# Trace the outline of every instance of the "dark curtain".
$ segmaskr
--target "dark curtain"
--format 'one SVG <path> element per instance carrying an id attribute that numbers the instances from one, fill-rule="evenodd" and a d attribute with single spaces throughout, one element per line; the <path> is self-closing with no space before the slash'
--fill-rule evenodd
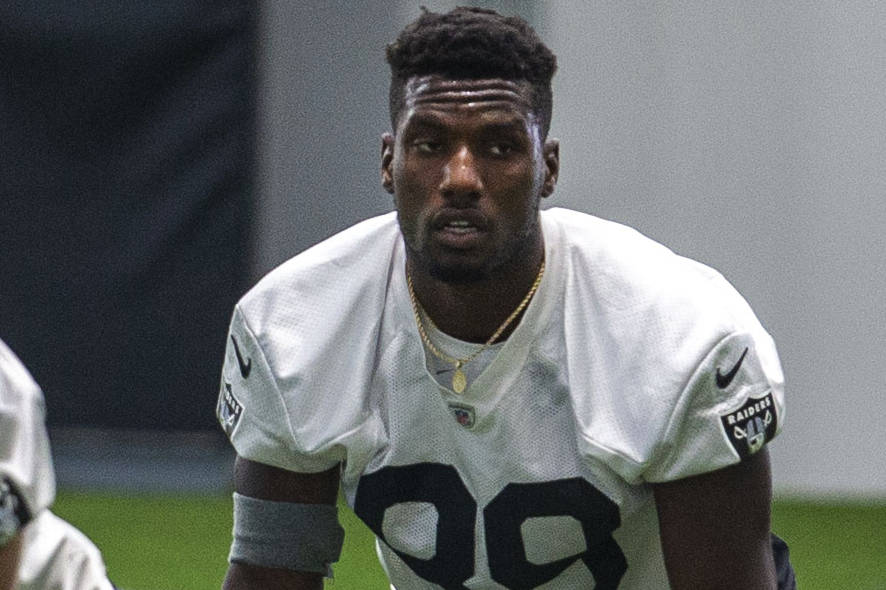
<path id="1" fill-rule="evenodd" d="M 234 303 L 247 285 L 253 193 L 257 10 L 254 2 L 140 2 L 57 0 L 0 4 L 0 336 L 19 354 L 45 392 L 50 425 L 167 429 L 215 429 L 213 413 L 227 324 Z"/>

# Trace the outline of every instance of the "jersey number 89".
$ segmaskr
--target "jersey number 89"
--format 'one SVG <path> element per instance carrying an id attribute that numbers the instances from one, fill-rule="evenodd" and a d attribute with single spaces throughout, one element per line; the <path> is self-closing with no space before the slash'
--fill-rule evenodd
<path id="1" fill-rule="evenodd" d="M 595 590 L 615 590 L 627 567 L 625 558 L 611 533 L 621 525 L 618 506 L 583 478 L 571 478 L 544 482 L 507 485 L 483 510 L 489 567 L 493 580 L 512 590 L 529 590 L 554 579 L 577 560 L 582 560 L 596 581 Z M 421 559 L 390 547 L 418 576 L 444 588 L 462 590 L 474 571 L 474 532 L 478 506 L 453 466 L 434 463 L 422 463 L 408 466 L 389 466 L 360 478 L 354 508 L 355 512 L 379 538 L 386 542 L 382 527 L 386 509 L 403 502 L 424 502 L 432 504 L 438 512 L 435 555 L 429 559 Z M 520 527 L 529 517 L 570 516 L 580 522 L 587 548 L 583 553 L 543 564 L 533 564 L 527 560 Z"/>

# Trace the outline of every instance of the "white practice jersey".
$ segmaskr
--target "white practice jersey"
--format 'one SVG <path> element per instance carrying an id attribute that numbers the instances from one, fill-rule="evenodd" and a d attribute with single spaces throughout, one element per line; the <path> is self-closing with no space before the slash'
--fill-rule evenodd
<path id="1" fill-rule="evenodd" d="M 393 585 L 400 590 L 435 588 L 507 589 L 642 589 L 667 587 L 651 484 L 727 467 L 756 452 L 777 434 L 784 417 L 782 373 L 774 344 L 742 297 L 714 270 L 682 257 L 626 227 L 567 209 L 541 211 L 546 261 L 545 277 L 517 327 L 461 395 L 440 384 L 432 373 L 415 323 L 405 279 L 405 250 L 394 213 L 368 220 L 298 255 L 267 276 L 238 303 L 232 318 L 217 414 L 240 457 L 298 472 L 318 472 L 343 462 L 342 485 L 348 503 L 377 536 L 379 554 Z"/>
<path id="2" fill-rule="evenodd" d="M 111 590 L 113 586 L 106 577 L 104 564 L 99 551 L 87 537 L 70 524 L 51 513 L 49 508 L 55 497 L 55 480 L 48 437 L 45 426 L 45 407 L 42 392 L 27 370 L 9 348 L 0 340 L 0 529 L 10 532 L 21 530 L 23 540 L 16 590 Z"/>
<path id="3" fill-rule="evenodd" d="M 42 392 L 30 374 L 13 352 L 0 340 L 0 530 L 17 530 L 42 510 L 51 505 L 55 494 L 55 479 L 48 437 L 45 426 L 45 406 Z"/>
<path id="4" fill-rule="evenodd" d="M 112 590 L 113 586 L 107 578 L 104 562 L 99 550 L 88 537 L 68 522 L 60 518 L 48 510 L 43 510 L 24 530 L 24 539 L 17 590 Z"/>

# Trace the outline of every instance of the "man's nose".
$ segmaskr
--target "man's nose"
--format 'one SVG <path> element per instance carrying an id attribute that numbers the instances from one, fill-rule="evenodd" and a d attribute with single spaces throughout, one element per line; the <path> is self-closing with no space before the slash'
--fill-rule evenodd
<path id="1" fill-rule="evenodd" d="M 450 157 L 444 167 L 440 190 L 443 195 L 448 198 L 460 198 L 467 197 L 473 199 L 479 197 L 483 187 L 483 183 L 477 160 L 468 146 L 460 146 Z"/>

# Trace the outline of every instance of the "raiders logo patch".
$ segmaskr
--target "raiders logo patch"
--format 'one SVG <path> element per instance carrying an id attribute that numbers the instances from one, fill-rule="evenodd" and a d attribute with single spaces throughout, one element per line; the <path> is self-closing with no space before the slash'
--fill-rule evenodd
<path id="1" fill-rule="evenodd" d="M 759 398 L 750 397 L 741 407 L 720 416 L 723 428 L 728 439 L 739 456 L 743 459 L 758 452 L 763 447 L 765 443 L 773 439 L 777 430 L 777 412 L 771 391 Z"/>
<path id="2" fill-rule="evenodd" d="M 475 425 L 475 412 L 474 408 L 462 404 L 450 403 L 448 405 L 458 423 L 464 427 L 470 429 Z"/>
<path id="3" fill-rule="evenodd" d="M 228 437 L 231 437 L 242 414 L 243 407 L 233 394 L 231 384 L 225 381 L 223 391 L 219 398 L 216 414 L 220 424 Z"/>

